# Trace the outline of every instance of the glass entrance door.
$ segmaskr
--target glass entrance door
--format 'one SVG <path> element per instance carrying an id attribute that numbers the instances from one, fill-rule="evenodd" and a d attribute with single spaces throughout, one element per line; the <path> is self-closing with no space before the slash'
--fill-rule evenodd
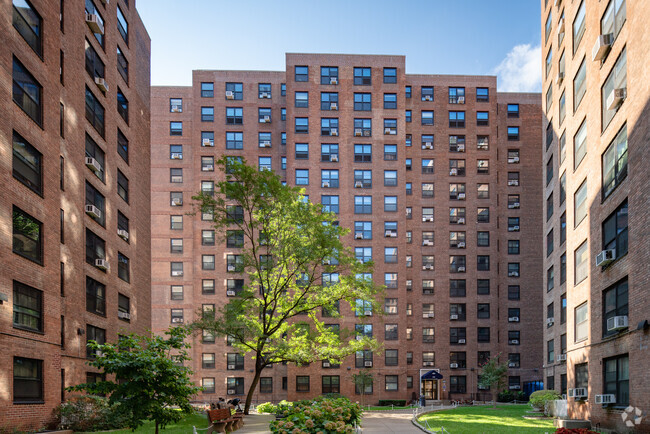
<path id="1" fill-rule="evenodd" d="M 429 400 L 438 400 L 438 381 L 431 379 L 422 380 L 422 390 L 421 392 L 424 397 Z"/>

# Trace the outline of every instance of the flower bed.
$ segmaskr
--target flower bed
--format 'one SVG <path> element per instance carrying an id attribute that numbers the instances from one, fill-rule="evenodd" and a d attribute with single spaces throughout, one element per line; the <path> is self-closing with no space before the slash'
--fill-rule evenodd
<path id="1" fill-rule="evenodd" d="M 347 398 L 331 398 L 319 397 L 314 400 L 305 400 L 296 402 L 290 407 L 285 408 L 279 414 L 283 418 L 270 423 L 270 431 L 275 434 L 297 434 L 320 433 L 324 434 L 345 433 L 354 433 L 355 423 L 359 424 L 363 412 L 358 404 L 350 402 Z"/>

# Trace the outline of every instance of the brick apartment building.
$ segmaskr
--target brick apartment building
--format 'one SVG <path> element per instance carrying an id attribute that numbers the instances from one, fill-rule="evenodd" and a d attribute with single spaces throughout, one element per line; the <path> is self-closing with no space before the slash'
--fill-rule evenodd
<path id="1" fill-rule="evenodd" d="M 286 72 L 220 71 L 193 71 L 192 87 L 154 87 L 152 91 L 152 326 L 155 333 L 192 320 L 197 310 L 218 307 L 228 302 L 227 291 L 236 291 L 246 277 L 227 268 L 239 250 L 216 241 L 210 222 L 187 214 L 192 208 L 191 196 L 200 190 L 211 191 L 222 174 L 215 170 L 214 161 L 223 155 L 246 157 L 247 162 L 275 170 L 288 184 L 303 186 L 311 200 L 338 214 L 341 225 L 352 229 L 346 240 L 360 260 L 375 261 L 374 281 L 386 285 L 385 316 L 372 318 L 370 327 L 357 327 L 357 333 L 372 333 L 385 346 L 383 353 L 357 353 L 337 367 L 318 362 L 305 367 L 277 365 L 267 369 L 254 399 L 260 401 L 306 398 L 333 391 L 355 396 L 351 374 L 370 366 L 374 379 L 368 402 L 383 399 L 409 399 L 423 392 L 429 399 L 486 397 L 477 385 L 479 363 L 498 353 L 509 360 L 509 389 L 535 389 L 543 379 L 541 369 L 542 234 L 541 95 L 497 93 L 495 76 L 406 75 L 404 56 L 304 54 L 286 54 Z M 243 397 L 252 378 L 251 361 L 238 356 L 222 337 L 198 336 L 192 346 L 194 379 L 206 389 L 196 400 L 215 400 L 218 396 Z M 343 317 L 332 321 L 354 330 L 357 321 L 351 311 L 342 306 Z M 421 375 L 437 369 L 443 379 L 420 381 Z"/>
<path id="2" fill-rule="evenodd" d="M 92 356 L 86 349 L 86 339 L 115 342 L 119 332 L 145 332 L 150 326 L 150 178 L 149 163 L 150 39 L 131 0 L 101 1 L 4 0 L 0 5 L 0 32 L 2 83 L 0 98 L 5 101 L 0 118 L 0 255 L 1 261 L 0 292 L 0 426 L 24 430 L 44 427 L 56 406 L 68 395 L 63 388 L 98 378 L 98 374 L 85 363 Z"/>
<path id="3" fill-rule="evenodd" d="M 543 92 L 545 96 L 544 137 L 545 261 L 544 374 L 547 388 L 560 391 L 568 396 L 569 418 L 590 419 L 592 424 L 623 431 L 627 428 L 621 414 L 627 406 L 637 407 L 647 413 L 650 408 L 649 343 L 650 300 L 648 296 L 649 278 L 647 264 L 650 258 L 648 179 L 646 164 L 650 161 L 649 135 L 650 93 L 647 65 L 650 58 L 650 43 L 647 24 L 650 17 L 650 3 L 636 0 L 566 1 L 542 1 Z M 650 431 L 650 420 L 646 417 L 637 429 Z"/>

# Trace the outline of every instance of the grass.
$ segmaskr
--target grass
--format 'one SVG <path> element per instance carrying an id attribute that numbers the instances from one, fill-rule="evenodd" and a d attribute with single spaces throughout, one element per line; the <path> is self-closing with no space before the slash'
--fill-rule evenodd
<path id="1" fill-rule="evenodd" d="M 168 434 L 187 434 L 193 431 L 192 427 L 195 426 L 198 428 L 208 428 L 208 422 L 206 414 L 196 414 L 196 413 L 184 417 L 179 422 L 168 425 L 165 429 L 160 429 L 158 432 Z M 141 434 L 148 433 L 155 433 L 155 422 L 148 421 L 133 432 Z M 105 431 L 105 432 L 125 434 L 128 433 L 132 433 L 131 429 L 121 429 L 123 430 Z"/>
<path id="2" fill-rule="evenodd" d="M 504 434 L 511 433 L 542 434 L 555 432 L 552 419 L 537 420 L 531 419 L 525 419 L 521 417 L 532 408 L 528 405 L 508 405 L 506 406 L 497 406 L 496 410 L 489 406 L 476 406 L 460 407 L 452 410 L 436 411 L 422 416 L 417 420 L 423 425 L 438 430 L 443 427 L 452 434 Z"/>

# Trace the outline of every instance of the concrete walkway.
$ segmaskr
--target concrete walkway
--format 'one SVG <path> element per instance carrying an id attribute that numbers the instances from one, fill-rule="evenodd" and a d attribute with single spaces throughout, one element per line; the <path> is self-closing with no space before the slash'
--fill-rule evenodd
<path id="1" fill-rule="evenodd" d="M 272 420 L 274 420 L 274 415 L 266 414 L 252 414 L 254 413 L 244 416 L 245 425 L 240 429 L 235 432 L 238 434 L 270 434 L 269 425 Z"/>
<path id="2" fill-rule="evenodd" d="M 365 412 L 362 421 L 362 427 L 363 433 L 374 434 L 390 434 L 394 433 L 407 434 L 420 434 L 423 432 L 411 423 L 412 415 L 412 411 L 405 412 L 401 411 L 387 412 L 389 411 L 383 411 L 379 412 Z"/>

